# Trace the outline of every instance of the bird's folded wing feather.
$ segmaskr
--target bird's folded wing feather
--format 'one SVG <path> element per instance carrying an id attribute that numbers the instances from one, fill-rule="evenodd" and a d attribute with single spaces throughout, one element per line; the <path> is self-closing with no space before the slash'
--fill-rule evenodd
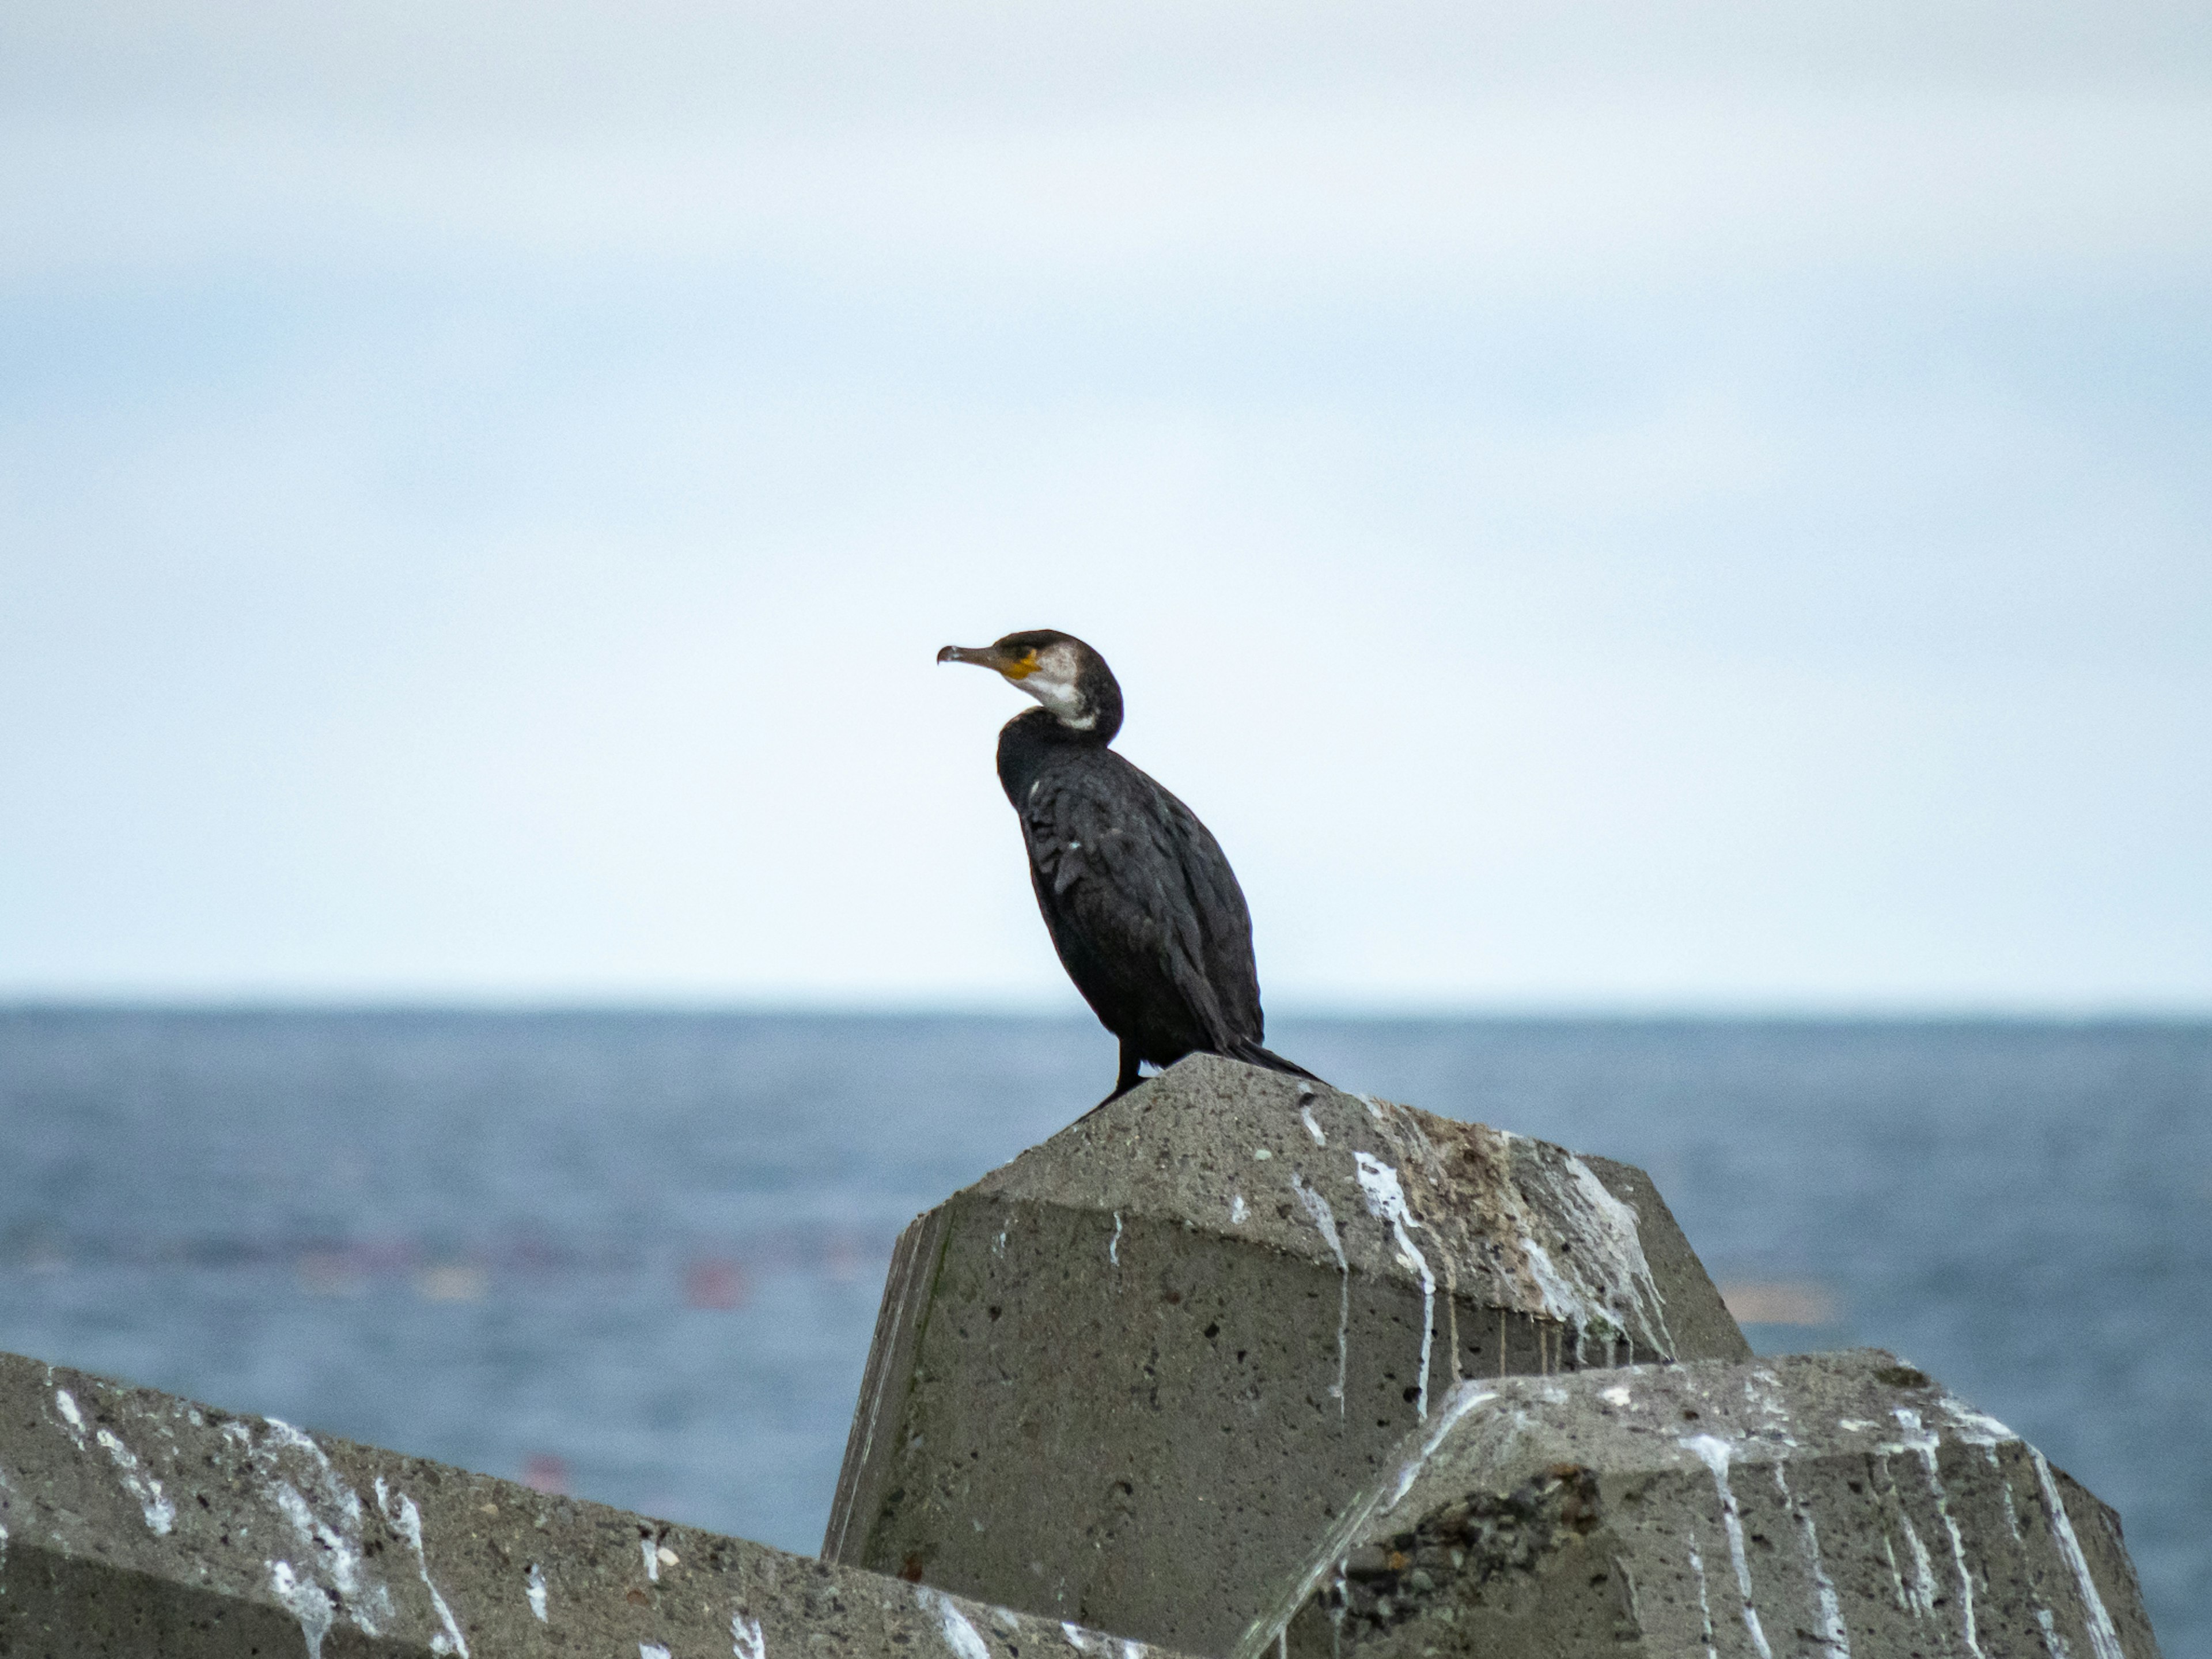
<path id="1" fill-rule="evenodd" d="M 1213 837 L 1184 805 L 1134 768 L 1128 769 L 1132 787 L 1102 798 L 1097 791 L 1044 786 L 1032 793 L 1020 813 L 1041 895 L 1056 914 L 1056 926 L 1079 932 L 1096 960 L 1146 964 L 1164 976 L 1217 1047 L 1259 1034 L 1258 998 L 1250 948 L 1249 913 L 1232 872 Z"/>

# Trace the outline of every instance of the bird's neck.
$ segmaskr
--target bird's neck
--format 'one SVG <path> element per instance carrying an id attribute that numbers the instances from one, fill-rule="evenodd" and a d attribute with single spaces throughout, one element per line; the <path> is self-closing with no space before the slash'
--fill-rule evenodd
<path id="1" fill-rule="evenodd" d="M 1119 720 L 1110 726 L 1103 720 L 1089 730 L 1068 726 L 1042 708 L 1030 709 L 1006 723 L 999 735 L 997 771 L 1010 799 L 1018 803 L 1028 785 L 1053 761 L 1083 750 L 1105 750 Z"/>

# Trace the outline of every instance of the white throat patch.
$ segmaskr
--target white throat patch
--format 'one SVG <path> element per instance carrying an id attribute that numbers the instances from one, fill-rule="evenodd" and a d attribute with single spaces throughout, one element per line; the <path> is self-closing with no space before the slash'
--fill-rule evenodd
<path id="1" fill-rule="evenodd" d="M 1036 669 L 1015 684 L 1032 696 L 1065 726 L 1075 730 L 1090 730 L 1096 726 L 1097 713 L 1089 709 L 1074 684 L 1079 667 L 1074 651 L 1064 645 L 1054 645 L 1041 654 Z"/>

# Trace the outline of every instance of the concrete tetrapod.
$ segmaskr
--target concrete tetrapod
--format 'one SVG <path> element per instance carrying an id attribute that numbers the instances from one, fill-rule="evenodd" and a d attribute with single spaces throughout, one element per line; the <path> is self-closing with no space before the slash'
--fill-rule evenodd
<path id="1" fill-rule="evenodd" d="M 1776 1655 L 1867 1659 L 2156 1659 L 2157 1650 L 2114 1515 L 2009 1431 L 1886 1352 L 1865 1350 L 1742 1363 L 1640 1367 L 1607 1374 L 1461 1383 L 1275 1595 L 1234 1650 L 1237 1659 L 1613 1659 L 1633 1652 L 1678 1659 L 1773 1659 Z"/>
<path id="2" fill-rule="evenodd" d="M 1648 1179 L 1626 1167 L 1211 1056 L 1194 1056 L 1094 1112 L 915 1221 L 896 1251 L 823 1550 L 824 1557 L 1199 1652 L 1224 1652 L 1258 1611 L 1264 1587 L 1293 1567 L 1459 1377 L 1575 1370 L 1665 1358 L 1747 1358 L 1748 1347 Z"/>
<path id="3" fill-rule="evenodd" d="M 0 1355 L 0 1655 L 9 1659 L 229 1659 L 303 1654 L 309 1659 L 503 1659 L 560 1655 L 630 1659 L 1141 1659 L 1141 1647 L 889 1579 L 332 1438 L 9 1355 Z"/>

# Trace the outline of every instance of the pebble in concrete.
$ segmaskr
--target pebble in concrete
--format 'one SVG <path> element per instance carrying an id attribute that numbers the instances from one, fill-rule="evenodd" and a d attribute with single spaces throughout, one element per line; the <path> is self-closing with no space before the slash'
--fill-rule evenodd
<path id="1" fill-rule="evenodd" d="M 1146 1659 L 1139 1645 L 736 1540 L 584 1503 L 17 1358 L 0 1354 L 0 1653 L 10 1659 L 228 1659 L 288 1655 L 313 1659 L 485 1659 L 568 1655 L 622 1659 Z"/>
<path id="2" fill-rule="evenodd" d="M 1458 1379 L 1607 1367 L 1662 1358 L 1748 1357 L 1741 1335 L 1647 1178 L 1628 1167 L 1210 1056 L 1190 1057 L 921 1217 L 896 1251 L 823 1552 L 831 1559 L 1202 1653 L 1224 1651 L 1258 1610 L 1261 1588 L 1297 1564 L 1408 1430 L 1428 1421 Z"/>
<path id="3" fill-rule="evenodd" d="M 1867 1350 L 1741 1364 L 1706 1364 L 1460 1384 L 1348 1510 L 1236 1646 L 1236 1659 L 1561 1659 L 1629 1653 L 1740 1659 L 1796 1656 L 1991 1659 L 2155 1659 L 2157 1650 L 2115 1516 L 2014 1433 L 1887 1353 Z"/>

